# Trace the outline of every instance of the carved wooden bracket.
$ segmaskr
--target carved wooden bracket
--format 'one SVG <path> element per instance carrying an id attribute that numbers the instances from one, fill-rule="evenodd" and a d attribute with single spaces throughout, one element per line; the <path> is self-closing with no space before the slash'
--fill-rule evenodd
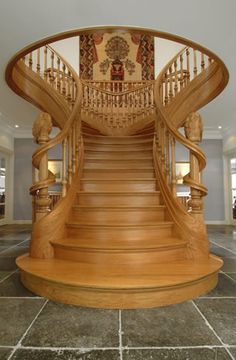
<path id="1" fill-rule="evenodd" d="M 52 120 L 50 114 L 49 114 L 45 112 L 41 112 L 38 116 L 34 122 L 32 131 L 33 137 L 34 135 L 35 142 L 41 145 L 49 141 L 50 139 L 49 134 L 51 133 L 52 127 Z"/>
<path id="2" fill-rule="evenodd" d="M 185 134 L 186 138 L 193 142 L 197 144 L 202 141 L 203 125 L 202 119 L 200 115 L 201 114 L 195 113 L 197 112 L 193 112 L 189 114 L 185 122 L 184 127 Z"/>

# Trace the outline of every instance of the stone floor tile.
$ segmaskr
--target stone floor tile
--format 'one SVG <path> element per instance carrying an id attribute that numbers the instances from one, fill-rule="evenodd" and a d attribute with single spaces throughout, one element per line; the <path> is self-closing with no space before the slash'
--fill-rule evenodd
<path id="1" fill-rule="evenodd" d="M 224 264 L 222 268 L 222 271 L 227 272 L 236 272 L 236 255 L 235 257 L 227 258 L 223 258 Z"/>
<path id="2" fill-rule="evenodd" d="M 23 286 L 20 280 L 20 273 L 15 273 L 11 275 L 11 276 L 1 283 L 0 284 L 0 297 L 29 297 L 36 296 L 28 290 Z"/>
<path id="3" fill-rule="evenodd" d="M 0 360 L 7 360 L 12 350 L 13 349 L 7 348 L 0 348 Z"/>
<path id="4" fill-rule="evenodd" d="M 236 283 L 224 274 L 220 273 L 219 276 L 219 281 L 216 288 L 210 292 L 202 296 L 207 297 L 226 297 L 224 296 L 236 297 Z"/>
<path id="5" fill-rule="evenodd" d="M 29 251 L 28 246 L 15 246 L 5 251 L 3 252 L 5 253 L 0 253 L 0 258 L 5 257 L 16 257 L 28 252 Z"/>
<path id="6" fill-rule="evenodd" d="M 234 257 L 235 255 L 230 251 L 218 246 L 214 245 L 213 244 L 210 248 L 210 252 L 218 256 L 223 257 Z"/>
<path id="7" fill-rule="evenodd" d="M 18 268 L 17 267 L 15 260 L 15 257 L 1 257 L 1 252 L 0 255 L 0 271 L 14 271 Z"/>
<path id="8" fill-rule="evenodd" d="M 20 244 L 22 243 L 22 240 L 10 240 L 12 239 L 7 240 L 1 239 L 1 236 L 0 238 L 0 246 L 8 246 L 8 247 Z M 26 239 L 24 242 L 24 244 L 26 240 L 27 241 Z"/>
<path id="9" fill-rule="evenodd" d="M 66 305 L 50 302 L 46 306 L 29 332 L 24 340 L 23 345 L 28 346 L 55 347 L 93 347 L 117 347 L 119 343 L 118 328 L 119 327 L 118 314 L 118 310 L 109 310 L 85 308 L 78 307 L 70 305 Z"/>
<path id="10" fill-rule="evenodd" d="M 236 359 L 236 348 L 229 348 L 229 350 L 233 357 Z"/>
<path id="11" fill-rule="evenodd" d="M 118 360 L 120 359 L 118 350 L 94 350 L 83 352 L 85 351 L 73 350 L 59 350 L 55 351 L 49 350 L 32 350 L 21 349 L 17 350 L 11 360 Z"/>
<path id="12" fill-rule="evenodd" d="M 129 350 L 125 350 L 123 353 L 123 360 L 232 360 L 226 350 L 222 348 L 198 348 L 193 349 L 188 349 L 157 349 Z"/>
<path id="13" fill-rule="evenodd" d="M 213 240 L 215 244 L 220 245 L 224 247 L 228 250 L 231 250 L 235 253 L 233 254 L 232 252 L 232 256 L 234 256 L 236 252 L 236 240 L 234 239 L 228 239 L 224 237 L 220 238 L 217 238 Z"/>
<path id="14" fill-rule="evenodd" d="M 206 318 L 215 331 L 225 344 L 236 345 L 236 299 L 202 299 L 198 298 L 195 302 L 202 313 Z"/>
<path id="15" fill-rule="evenodd" d="M 4 299 L 0 298 L 0 345 L 9 346 L 16 345 L 41 308 L 45 300 L 41 299 Z"/>
<path id="16" fill-rule="evenodd" d="M 10 271 L 0 271 L 0 281 L 10 274 L 12 272 Z"/>
<path id="17" fill-rule="evenodd" d="M 151 309 L 128 310 L 122 311 L 122 320 L 123 342 L 124 346 L 134 347 L 185 346 L 218 345 L 219 341 L 212 331 L 208 327 L 194 306 L 191 302 L 187 302 L 180 304 L 166 307 Z"/>
<path id="18" fill-rule="evenodd" d="M 235 282 L 236 280 L 236 272 L 234 273 L 227 273 L 227 275 L 231 277 Z"/>

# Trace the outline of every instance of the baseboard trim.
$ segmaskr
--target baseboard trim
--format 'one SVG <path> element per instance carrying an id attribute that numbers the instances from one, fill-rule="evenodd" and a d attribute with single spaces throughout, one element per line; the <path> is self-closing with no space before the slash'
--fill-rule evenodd
<path id="1" fill-rule="evenodd" d="M 205 224 L 208 225 L 228 225 L 228 224 L 225 220 L 221 220 L 220 222 L 220 220 L 216 220 L 210 221 L 205 220 Z"/>
<path id="2" fill-rule="evenodd" d="M 32 224 L 32 220 L 12 220 L 12 221 L 7 224 Z"/>

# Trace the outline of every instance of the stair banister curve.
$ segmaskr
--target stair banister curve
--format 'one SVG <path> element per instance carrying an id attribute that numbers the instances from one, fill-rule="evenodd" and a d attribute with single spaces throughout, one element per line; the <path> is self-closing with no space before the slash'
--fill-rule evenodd
<path id="1" fill-rule="evenodd" d="M 49 93 L 52 100 L 56 99 L 59 108 L 65 116 L 64 123 L 59 122 L 48 113 L 48 109 L 45 104 L 45 112 L 40 113 L 34 124 L 33 133 L 36 141 L 40 146 L 33 154 L 32 159 L 32 163 L 35 168 L 39 170 L 39 179 L 35 180 L 30 189 L 30 194 L 34 197 L 33 206 L 33 226 L 30 251 L 30 256 L 36 258 L 53 258 L 53 249 L 50 243 L 54 238 L 63 236 L 63 230 L 70 207 L 69 205 L 76 195 L 73 184 L 77 182 L 81 175 L 81 169 L 83 158 L 83 142 L 81 130 L 81 123 L 80 112 L 82 97 L 82 85 L 77 74 L 67 61 L 51 47 L 47 45 L 28 53 L 16 63 L 22 73 L 25 72 L 32 84 L 38 83 L 41 90 Z M 55 177 L 48 169 L 48 151 L 59 144 L 62 144 L 62 197 L 53 210 L 49 210 L 50 200 L 48 192 L 48 187 L 55 183 Z M 60 128 L 60 132 L 50 140 L 49 134 L 52 127 L 52 122 Z"/>
<path id="2" fill-rule="evenodd" d="M 155 85 L 155 93 L 154 97 L 157 110 L 156 114 L 154 144 L 153 151 L 155 168 L 164 199 L 180 235 L 189 242 L 190 256 L 197 257 L 209 257 L 208 240 L 206 230 L 204 223 L 202 197 L 207 194 L 207 190 L 201 181 L 201 172 L 204 168 L 206 164 L 206 158 L 204 153 L 199 146 L 199 143 L 202 139 L 202 133 L 203 127 L 201 118 L 199 114 L 195 112 L 196 104 L 191 104 L 191 98 L 188 97 L 190 104 L 183 112 L 182 127 L 184 124 L 185 136 L 179 131 L 172 108 L 179 109 L 188 95 L 195 92 L 196 88 L 204 93 L 204 88 L 206 81 L 211 85 L 211 79 L 213 84 L 211 91 L 207 91 L 201 100 L 204 104 L 210 101 L 221 91 L 228 79 L 224 77 L 226 68 L 222 67 L 222 72 L 221 87 L 215 83 L 213 78 L 216 66 L 220 68 L 221 64 L 212 58 L 208 57 L 204 53 L 193 48 L 185 47 L 165 66 L 157 78 Z M 183 145 L 189 152 L 190 172 L 183 177 L 183 183 L 190 187 L 190 198 L 187 203 L 187 208 L 182 205 L 177 197 L 176 185 L 177 179 L 176 168 L 175 149 L 176 143 Z M 197 59 L 200 60 L 200 66 L 197 66 Z M 196 106 L 200 107 L 201 103 Z"/>

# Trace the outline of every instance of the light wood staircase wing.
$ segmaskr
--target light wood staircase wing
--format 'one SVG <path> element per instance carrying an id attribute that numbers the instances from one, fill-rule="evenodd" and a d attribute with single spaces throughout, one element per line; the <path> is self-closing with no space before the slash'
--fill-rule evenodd
<path id="1" fill-rule="evenodd" d="M 205 157 L 198 145 L 201 139 L 201 120 L 195 111 L 216 96 L 227 84 L 227 71 L 221 61 L 208 51 L 195 44 L 184 49 L 167 64 L 155 82 L 134 83 L 132 88 L 124 82 L 81 82 L 69 64 L 49 46 L 18 56 L 8 69 L 8 83 L 17 92 L 47 112 L 40 115 L 34 125 L 34 135 L 40 147 L 33 155 L 33 165 L 39 169 L 39 179 L 35 179 L 30 191 L 34 199 L 34 218 L 30 252 L 17 259 L 23 284 L 35 293 L 56 301 L 83 306 L 111 308 L 132 308 L 162 306 L 187 300 L 204 293 L 215 287 L 222 262 L 218 257 L 209 254 L 207 237 L 202 210 L 202 197 L 208 192 L 200 180 L 200 174 L 205 164 Z M 190 197 L 187 208 L 182 205 L 176 194 L 175 146 L 178 141 L 190 152 L 190 172 L 184 178 L 184 183 L 190 187 Z M 48 150 L 62 144 L 62 179 L 61 198 L 50 212 L 48 187 L 55 182 L 55 177 L 47 168 Z M 62 130 L 55 138 L 49 139 L 49 133 L 53 123 Z M 185 125 L 185 136 L 179 132 L 179 127 Z"/>

